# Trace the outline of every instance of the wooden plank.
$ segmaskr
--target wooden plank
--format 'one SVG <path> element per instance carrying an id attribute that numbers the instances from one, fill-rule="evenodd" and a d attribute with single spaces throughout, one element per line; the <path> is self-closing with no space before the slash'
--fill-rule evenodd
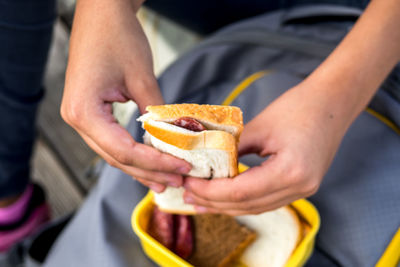
<path id="1" fill-rule="evenodd" d="M 47 194 L 48 201 L 50 204 L 53 218 L 55 218 L 70 213 L 79 207 L 83 200 L 83 196 L 71 181 L 69 176 L 62 166 L 57 160 L 55 156 L 43 140 L 39 139 L 36 144 L 33 156 L 32 168 L 34 180 L 43 186 Z"/>
<path id="2" fill-rule="evenodd" d="M 96 177 L 90 177 L 86 175 L 93 172 L 87 171 L 92 167 L 97 155 L 91 150 L 75 131 L 64 122 L 61 117 L 59 112 L 64 84 L 66 64 L 67 64 L 67 57 L 69 32 L 60 21 L 57 21 L 54 32 L 53 41 L 49 57 L 45 79 L 46 94 L 40 109 L 38 119 L 38 127 L 40 133 L 58 158 L 65 168 L 82 193 L 86 192 L 96 180 Z"/>

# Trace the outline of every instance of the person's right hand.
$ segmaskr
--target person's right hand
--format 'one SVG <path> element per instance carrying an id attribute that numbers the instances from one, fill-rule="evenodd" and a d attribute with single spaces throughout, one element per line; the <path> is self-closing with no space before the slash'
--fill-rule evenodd
<path id="1" fill-rule="evenodd" d="M 147 105 L 163 104 L 163 99 L 154 76 L 152 66 L 151 52 L 145 36 L 135 15 L 137 7 L 129 1 L 88 1 L 82 0 L 78 2 L 70 44 L 70 52 L 61 111 L 63 119 L 75 129 L 91 147 L 111 165 L 120 169 L 155 191 L 160 192 L 164 190 L 166 185 L 177 186 L 182 184 L 182 174 L 188 173 L 191 167 L 188 163 L 150 147 L 136 142 L 126 130 L 118 124 L 112 113 L 112 103 L 133 100 L 138 104 L 140 111 L 144 112 Z"/>

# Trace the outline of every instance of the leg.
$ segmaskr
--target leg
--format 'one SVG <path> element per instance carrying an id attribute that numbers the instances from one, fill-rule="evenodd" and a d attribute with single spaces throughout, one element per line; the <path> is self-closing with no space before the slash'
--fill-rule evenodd
<path id="1" fill-rule="evenodd" d="M 29 164 L 35 132 L 34 127 L 36 113 L 38 104 L 43 94 L 42 81 L 48 51 L 51 39 L 52 27 L 55 15 L 55 0 L 17 1 L 9 0 L 0 2 L 0 130 L 0 199 L 21 194 L 26 187 L 29 177 Z"/>
<path id="2" fill-rule="evenodd" d="M 26 0 L 6 0 L 0 2 L 0 138 L 0 251 L 6 251 L 11 246 L 31 233 L 48 219 L 48 211 L 43 192 L 38 186 L 29 185 L 30 175 L 30 161 L 35 133 L 35 118 L 39 102 L 43 94 L 42 80 L 51 39 L 52 27 L 55 16 L 55 0 L 38 0 L 34 1 Z"/>

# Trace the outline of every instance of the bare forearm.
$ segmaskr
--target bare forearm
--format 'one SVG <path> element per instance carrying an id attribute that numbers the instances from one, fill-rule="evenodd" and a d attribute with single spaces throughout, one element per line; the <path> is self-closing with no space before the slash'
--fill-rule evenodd
<path id="1" fill-rule="evenodd" d="M 306 80 L 306 84 L 316 87 L 316 92 L 320 92 L 328 95 L 330 99 L 329 104 L 338 107 L 331 111 L 340 117 L 348 118 L 347 126 L 351 123 L 358 114 L 363 110 L 374 94 L 379 86 L 387 76 L 400 59 L 400 6 L 397 0 L 376 0 L 372 2 L 351 31 L 324 63 Z"/>
<path id="2" fill-rule="evenodd" d="M 184 161 L 162 153 L 148 146 L 136 142 L 128 132 L 114 118 L 112 110 L 112 103 L 132 100 L 136 102 L 143 113 L 147 105 L 163 104 L 163 99 L 153 72 L 151 51 L 146 38 L 136 16 L 136 12 L 141 2 L 124 0 L 79 0 L 74 20 L 70 44 L 70 51 L 61 111 L 62 116 L 66 122 L 76 129 L 89 146 L 113 166 L 118 168 L 159 193 L 163 191 L 169 182 L 173 186 L 178 186 L 184 181 L 181 174 L 190 172 L 190 165 Z"/>
<path id="3" fill-rule="evenodd" d="M 81 40 L 74 41 L 83 35 L 93 35 L 95 34 L 104 38 L 116 37 L 109 34 L 114 31 L 110 30 L 114 27 L 119 28 L 119 24 L 132 20 L 140 4 L 133 4 L 133 1 L 125 0 L 117 0 L 113 1 L 107 0 L 79 0 L 77 3 L 73 24 L 71 42 L 72 49 L 74 48 L 75 42 L 83 43 Z M 116 34 L 122 34 L 116 32 Z M 90 44 L 86 45 L 90 47 Z M 91 48 L 95 49 L 95 46 Z"/>
<path id="4" fill-rule="evenodd" d="M 124 97 L 117 100 L 113 97 L 114 101 L 125 101 L 133 98 L 133 94 L 150 87 L 157 88 L 153 70 L 151 51 L 145 35 L 135 14 L 143 1 L 117 0 L 79 0 L 74 20 L 70 43 L 70 50 L 68 66 L 66 76 L 66 88 L 79 88 L 86 84 L 107 88 L 115 87 L 115 79 L 124 80 L 119 86 L 125 87 Z M 144 112 L 144 107 L 150 103 L 155 104 L 153 99 L 159 99 L 156 103 L 162 103 L 161 94 L 155 89 L 156 96 L 151 100 L 146 97 L 135 99 L 140 109 Z"/>
<path id="5" fill-rule="evenodd" d="M 92 60 L 94 53 L 104 53 L 104 50 L 98 48 L 112 44 L 116 47 L 122 47 L 123 42 L 130 42 L 132 50 L 135 50 L 137 55 L 136 62 L 142 61 L 148 64 L 142 64 L 141 71 L 152 72 L 151 60 L 151 53 L 147 44 L 146 38 L 136 17 L 136 13 L 143 1 L 139 0 L 79 0 L 77 4 L 76 13 L 74 19 L 70 43 L 70 61 L 80 61 L 79 67 L 84 68 L 89 66 L 84 66 L 85 62 L 93 66 L 93 61 L 84 61 L 90 55 Z M 111 63 L 117 61 L 126 61 L 134 59 L 126 59 L 128 52 L 120 48 L 118 51 L 113 51 L 113 58 L 110 58 L 108 62 L 99 62 L 99 64 Z M 104 58 L 99 55 L 99 58 Z"/>

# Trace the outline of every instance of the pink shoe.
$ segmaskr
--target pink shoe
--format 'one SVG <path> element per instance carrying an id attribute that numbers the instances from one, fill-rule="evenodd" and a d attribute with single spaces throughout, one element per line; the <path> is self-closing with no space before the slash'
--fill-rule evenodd
<path id="1" fill-rule="evenodd" d="M 20 199 L 10 207 L 5 210 L 0 209 L 0 252 L 6 251 L 15 244 L 32 234 L 42 226 L 46 222 L 50 220 L 50 211 L 45 199 L 45 195 L 43 190 L 37 183 L 29 186 Z"/>

